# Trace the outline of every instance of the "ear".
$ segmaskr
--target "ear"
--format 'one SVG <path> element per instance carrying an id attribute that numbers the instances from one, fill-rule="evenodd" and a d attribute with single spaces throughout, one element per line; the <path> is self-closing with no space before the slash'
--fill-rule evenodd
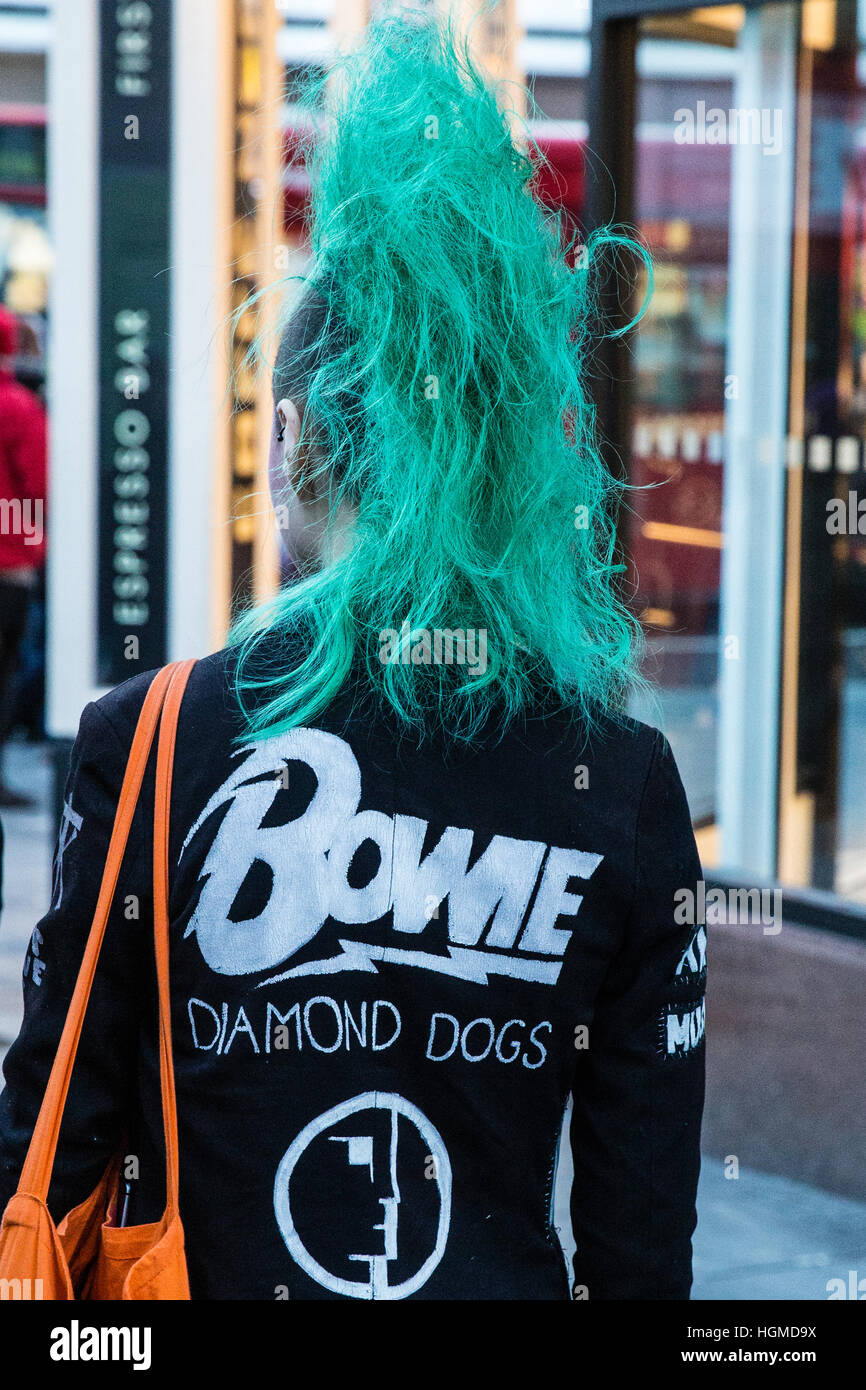
<path id="1" fill-rule="evenodd" d="M 294 401 L 288 398 L 283 398 L 277 404 L 276 413 L 283 439 L 277 445 L 290 481 L 295 485 L 297 465 L 297 447 L 301 431 L 301 422 L 299 413 Z"/>

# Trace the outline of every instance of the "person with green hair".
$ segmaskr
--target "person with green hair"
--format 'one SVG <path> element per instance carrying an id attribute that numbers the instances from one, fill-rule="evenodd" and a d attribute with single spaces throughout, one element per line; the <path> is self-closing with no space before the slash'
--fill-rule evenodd
<path id="1" fill-rule="evenodd" d="M 602 461 L 587 380 L 603 276 L 643 249 L 623 230 L 601 228 L 575 253 L 559 218 L 533 197 L 538 153 L 451 23 L 401 11 L 380 17 L 308 96 L 316 118 L 310 147 L 312 268 L 282 328 L 273 373 L 272 494 L 292 574 L 272 598 L 239 616 L 226 648 L 194 665 L 180 715 L 171 810 L 171 972 L 180 1153 L 180 1203 L 194 1299 L 688 1299 L 704 1078 L 706 931 L 693 910 L 701 871 L 683 788 L 666 738 L 624 713 L 640 667 L 640 628 L 621 595 L 615 524 L 623 489 Z M 138 1165 L 123 1197 L 130 1219 L 146 1223 L 162 1211 L 158 1042 L 151 978 L 147 818 L 137 816 L 85 1026 L 49 1205 L 59 1215 L 90 1192 L 123 1133 Z M 0 1200 L 14 1191 L 82 953 L 134 725 L 154 673 L 143 673 L 86 708 L 72 758 L 58 892 L 27 957 L 23 1030 L 9 1052 L 0 1111 Z M 122 918 L 130 895 L 144 907 L 135 923 Z"/>

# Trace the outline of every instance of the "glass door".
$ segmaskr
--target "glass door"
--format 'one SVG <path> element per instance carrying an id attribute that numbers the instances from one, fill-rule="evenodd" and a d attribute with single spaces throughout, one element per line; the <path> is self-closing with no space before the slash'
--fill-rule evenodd
<path id="1" fill-rule="evenodd" d="M 647 673 L 659 690 L 661 721 L 680 763 L 705 859 L 767 878 L 774 876 L 777 851 L 778 705 L 785 511 L 784 446 L 787 395 L 791 235 L 794 175 L 796 54 L 800 7 L 773 3 L 756 10 L 731 5 L 650 16 L 640 21 L 636 54 L 634 219 L 654 255 L 656 290 L 635 340 L 631 468 L 635 491 L 626 523 L 626 545 L 633 567 L 632 584 L 648 639 Z"/>
<path id="2" fill-rule="evenodd" d="M 866 903 L 866 496 L 862 451 L 866 428 L 866 0 L 819 0 L 648 11 L 624 2 L 618 13 L 638 13 L 633 99 L 623 103 L 635 135 L 612 174 L 628 212 L 653 253 L 656 289 L 619 377 L 632 380 L 627 451 L 632 485 L 622 529 L 633 598 L 648 637 L 647 671 L 658 690 L 657 702 L 634 710 L 664 727 L 678 755 L 706 863 L 750 879 L 820 889 Z"/>

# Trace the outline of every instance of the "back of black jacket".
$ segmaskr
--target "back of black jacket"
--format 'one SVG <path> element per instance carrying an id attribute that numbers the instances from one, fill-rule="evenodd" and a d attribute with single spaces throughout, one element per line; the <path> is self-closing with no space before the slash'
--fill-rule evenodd
<path id="1" fill-rule="evenodd" d="M 683 789 L 667 742 L 646 725 L 605 722 L 589 741 L 566 715 L 537 715 L 467 752 L 401 739 L 386 717 L 346 693 L 317 724 L 240 748 L 229 655 L 220 652 L 195 666 L 181 712 L 172 804 L 171 967 L 181 1158 L 181 1201 L 193 1298 L 568 1299 L 571 1282 L 551 1218 L 554 1166 L 564 1108 L 573 1095 L 575 1284 L 588 1299 L 688 1298 L 702 1096 L 706 932 L 681 920 L 675 893 L 696 887 L 700 869 Z M 150 1219 L 162 1209 L 163 1183 L 150 876 L 153 770 L 151 766 L 123 867 L 64 1121 L 50 1205 L 57 1218 L 88 1194 L 119 1144 L 132 1159 L 130 1220 Z M 25 1020 L 5 1062 L 6 1087 L 0 1098 L 0 1203 L 13 1193 L 85 946 L 127 752 L 151 673 L 134 678 L 84 710 L 68 779 L 51 908 L 37 926 L 24 967 Z"/>

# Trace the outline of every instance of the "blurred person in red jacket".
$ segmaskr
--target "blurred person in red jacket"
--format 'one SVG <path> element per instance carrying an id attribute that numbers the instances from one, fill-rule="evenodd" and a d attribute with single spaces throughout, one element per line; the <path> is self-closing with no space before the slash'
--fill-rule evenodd
<path id="1" fill-rule="evenodd" d="M 0 755 L 9 729 L 12 685 L 18 663 L 32 591 L 37 585 L 45 554 L 44 518 L 47 464 L 47 415 L 39 398 L 15 379 L 13 368 L 19 329 L 17 319 L 0 305 Z M 30 799 L 6 787 L 0 763 L 0 807 L 22 807 L 31 804 Z"/>

